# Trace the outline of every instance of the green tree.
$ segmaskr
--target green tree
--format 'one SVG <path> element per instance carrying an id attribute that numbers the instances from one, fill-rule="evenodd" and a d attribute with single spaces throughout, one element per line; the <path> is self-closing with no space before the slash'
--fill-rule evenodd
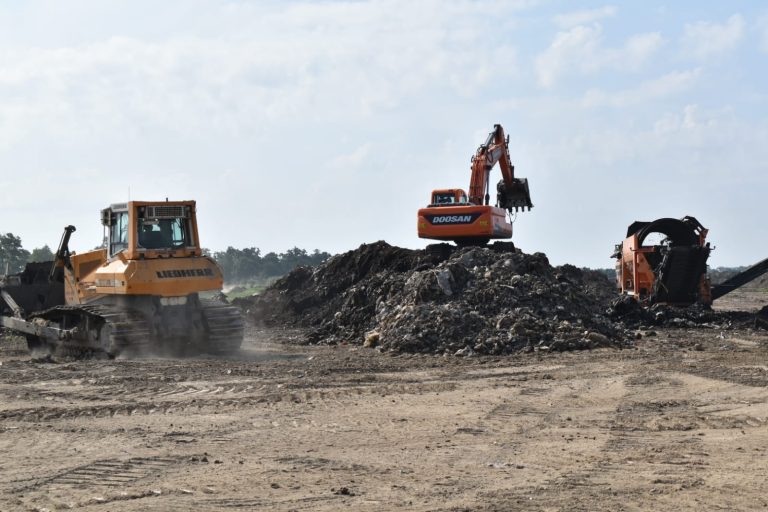
<path id="1" fill-rule="evenodd" d="M 283 253 L 270 252 L 262 255 L 260 249 L 253 247 L 238 249 L 229 246 L 225 251 L 214 252 L 213 257 L 222 269 L 226 281 L 230 283 L 252 282 L 257 281 L 262 282 L 286 274 L 298 266 L 311 266 L 320 264 L 330 257 L 329 253 L 315 250 L 311 253 L 295 247 Z"/>
<path id="2" fill-rule="evenodd" d="M 48 245 L 45 245 L 41 248 L 37 248 L 33 249 L 29 258 L 29 262 L 39 262 L 52 261 L 56 257 Z"/>
<path id="3" fill-rule="evenodd" d="M 0 235 L 0 273 L 5 273 L 7 268 L 8 273 L 15 273 L 21 271 L 28 260 L 30 255 L 29 251 L 23 249 L 22 245 L 21 238 L 10 233 Z"/>

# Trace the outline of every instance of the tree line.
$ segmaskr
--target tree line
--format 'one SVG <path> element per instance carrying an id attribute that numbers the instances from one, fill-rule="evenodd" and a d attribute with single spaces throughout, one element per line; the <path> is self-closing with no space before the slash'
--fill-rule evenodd
<path id="1" fill-rule="evenodd" d="M 229 247 L 224 251 L 211 252 L 204 250 L 207 254 L 215 259 L 221 268 L 227 283 L 234 283 L 260 282 L 286 274 L 298 266 L 312 266 L 320 264 L 329 258 L 331 254 L 315 249 L 312 253 L 296 247 L 281 253 L 269 252 L 262 255 L 261 250 L 254 247 L 239 249 Z M 27 262 L 52 261 L 55 255 L 48 245 L 29 251 L 23 247 L 21 238 L 11 233 L 0 234 L 0 274 L 21 272 Z"/>
<path id="2" fill-rule="evenodd" d="M 15 273 L 21 271 L 27 262 L 53 261 L 54 253 L 47 244 L 40 248 L 36 248 L 31 251 L 23 248 L 21 238 L 10 233 L 0 234 L 0 274 L 9 273 Z"/>
<path id="3" fill-rule="evenodd" d="M 281 253 L 269 252 L 262 255 L 260 249 L 254 247 L 239 249 L 228 247 L 225 251 L 215 252 L 211 254 L 221 268 L 225 279 L 228 283 L 264 282 L 272 278 L 284 275 L 299 266 L 313 266 L 323 263 L 332 255 L 326 252 L 322 252 L 316 249 L 310 253 L 305 250 L 296 247 Z"/>

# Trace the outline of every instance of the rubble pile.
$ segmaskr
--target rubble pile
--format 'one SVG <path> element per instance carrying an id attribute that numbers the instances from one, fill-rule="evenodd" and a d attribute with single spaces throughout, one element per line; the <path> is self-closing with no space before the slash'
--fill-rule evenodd
<path id="1" fill-rule="evenodd" d="M 756 313 L 745 311 L 717 311 L 700 304 L 695 304 L 683 307 L 664 304 L 655 304 L 649 307 L 644 307 L 629 297 L 625 296 L 613 300 L 608 312 L 611 319 L 622 323 L 628 328 L 643 328 L 651 326 L 681 328 L 710 328 L 724 330 L 736 328 L 768 328 L 768 306 Z"/>
<path id="2" fill-rule="evenodd" d="M 309 343 L 355 343 L 401 352 L 466 355 L 479 354 L 505 354 L 523 350 L 568 350 L 627 345 L 633 334 L 604 314 L 615 294 L 615 287 L 602 272 L 579 269 L 570 265 L 552 267 L 543 253 L 524 254 L 511 248 L 511 244 L 497 244 L 487 247 L 456 248 L 447 244 L 438 244 L 423 250 L 408 250 L 377 242 L 334 257 L 316 268 L 298 268 L 278 281 L 258 296 L 234 301 L 256 322 L 266 326 L 298 326 L 311 328 L 305 341 Z"/>

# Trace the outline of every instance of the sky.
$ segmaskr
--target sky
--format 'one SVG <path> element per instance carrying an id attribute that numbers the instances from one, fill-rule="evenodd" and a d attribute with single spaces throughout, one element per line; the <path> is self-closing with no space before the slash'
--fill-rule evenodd
<path id="1" fill-rule="evenodd" d="M 513 242 L 526 252 L 545 252 L 553 263 L 610 268 L 610 255 L 632 221 L 693 215 L 709 230 L 713 266 L 746 265 L 768 256 L 765 219 L 768 209 L 768 4 L 756 1 L 594 2 L 515 0 L 228 1 L 224 0 L 110 1 L 0 0 L 0 231 L 19 234 L 26 248 L 56 245 L 66 224 L 78 227 L 70 246 L 81 253 L 101 243 L 100 209 L 127 200 L 196 199 L 202 246 L 215 250 L 256 246 L 267 252 L 296 247 L 341 252 L 378 239 L 413 249 L 427 244 L 416 236 L 416 211 L 427 204 L 432 188 L 469 187 L 470 157 L 496 122 L 505 127 L 517 176 L 529 179 L 534 208 L 515 217 Z"/>

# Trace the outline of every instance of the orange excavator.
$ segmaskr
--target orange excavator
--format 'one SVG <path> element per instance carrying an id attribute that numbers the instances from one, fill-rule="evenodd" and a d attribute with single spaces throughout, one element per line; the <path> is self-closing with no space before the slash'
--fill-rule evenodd
<path id="1" fill-rule="evenodd" d="M 418 210 L 418 236 L 421 238 L 456 242 L 457 245 L 485 245 L 492 239 L 508 239 L 512 237 L 512 224 L 508 219 L 508 213 L 532 207 L 527 178 L 515 178 L 508 147 L 508 139 L 501 125 L 496 124 L 485 142 L 480 145 L 472 159 L 469 195 L 462 189 L 437 189 L 432 192 L 430 204 Z M 498 162 L 502 173 L 502 179 L 497 185 L 497 206 L 490 205 L 489 185 L 490 181 L 490 172 Z"/>

